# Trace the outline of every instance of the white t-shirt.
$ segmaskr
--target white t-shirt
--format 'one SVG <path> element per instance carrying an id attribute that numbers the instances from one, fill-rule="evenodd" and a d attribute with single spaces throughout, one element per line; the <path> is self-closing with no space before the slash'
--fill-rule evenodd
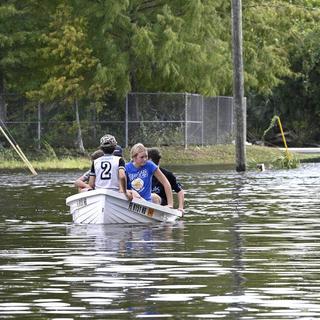
<path id="1" fill-rule="evenodd" d="M 90 176 L 96 176 L 95 183 L 95 188 L 97 189 L 101 188 L 108 189 L 119 190 L 119 183 L 118 172 L 120 168 L 125 169 L 125 162 L 123 158 L 114 155 L 104 154 L 104 155 L 93 161 L 91 169 Z"/>

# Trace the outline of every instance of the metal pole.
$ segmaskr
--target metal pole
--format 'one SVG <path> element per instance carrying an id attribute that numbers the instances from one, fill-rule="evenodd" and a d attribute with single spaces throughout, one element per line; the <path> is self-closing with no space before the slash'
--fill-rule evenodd
<path id="1" fill-rule="evenodd" d="M 283 130 L 282 124 L 281 123 L 280 118 L 281 117 L 277 116 L 277 119 L 280 130 L 282 137 L 286 152 L 287 158 L 288 159 L 292 158 L 291 157 L 290 153 L 289 152 L 285 137 Z"/>
<path id="2" fill-rule="evenodd" d="M 128 92 L 126 96 L 126 100 L 125 117 L 125 147 L 128 148 L 128 97 L 129 93 Z"/>
<path id="3" fill-rule="evenodd" d="M 189 94 L 185 93 L 185 120 L 184 141 L 184 145 L 186 150 L 188 146 L 188 141 L 187 137 L 188 133 L 187 128 L 187 120 L 188 114 L 187 110 L 188 100 L 188 95 Z"/>
<path id="4" fill-rule="evenodd" d="M 204 143 L 204 118 L 203 120 L 204 116 L 204 98 L 202 94 L 201 96 L 201 118 L 202 122 L 201 124 L 202 128 L 201 133 L 201 144 L 203 147 Z"/>
<path id="5" fill-rule="evenodd" d="M 236 171 L 241 172 L 246 171 L 246 152 L 245 148 L 246 134 L 246 117 L 244 105 L 244 85 L 243 66 L 242 43 L 242 0 L 232 0 L 232 36 L 233 58 L 233 101 L 235 109 L 236 121 L 236 139 L 235 143 L 236 149 Z"/>
<path id="6" fill-rule="evenodd" d="M 220 110 L 220 96 L 217 97 L 216 117 L 216 144 L 219 144 L 220 140 L 219 142 L 219 126 Z"/>
<path id="7" fill-rule="evenodd" d="M 37 132 L 37 136 L 38 150 L 42 149 L 41 148 L 41 105 L 39 101 L 38 104 L 38 119 Z"/>

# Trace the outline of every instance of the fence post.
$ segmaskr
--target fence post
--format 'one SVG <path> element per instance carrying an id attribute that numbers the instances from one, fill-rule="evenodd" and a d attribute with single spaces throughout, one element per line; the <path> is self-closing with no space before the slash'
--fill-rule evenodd
<path id="1" fill-rule="evenodd" d="M 217 104 L 216 111 L 217 109 L 216 118 L 216 144 L 220 143 L 219 142 L 219 123 L 220 111 L 219 113 L 220 109 L 220 96 L 218 96 L 217 99 Z"/>
<path id="2" fill-rule="evenodd" d="M 93 108 L 92 113 L 93 129 L 93 133 L 94 141 L 97 141 L 97 113 L 96 108 Z"/>
<path id="3" fill-rule="evenodd" d="M 37 113 L 38 113 L 37 130 L 37 142 L 38 146 L 37 147 L 39 151 L 41 148 L 41 104 L 42 103 L 38 102 L 38 108 Z"/>
<path id="4" fill-rule="evenodd" d="M 187 137 L 188 139 L 187 123 L 188 112 L 187 111 L 188 97 L 188 93 L 185 93 L 185 128 L 184 132 L 185 130 L 184 139 L 184 146 L 186 150 L 188 147 L 188 141 Z"/>
<path id="5" fill-rule="evenodd" d="M 129 93 L 127 93 L 126 98 L 125 116 L 125 147 L 128 148 L 128 97 Z"/>
<path id="6" fill-rule="evenodd" d="M 204 143 L 204 118 L 203 120 L 204 116 L 204 98 L 202 94 L 201 96 L 201 122 L 202 120 L 201 126 L 202 130 L 201 131 L 201 144 L 203 147 Z"/>

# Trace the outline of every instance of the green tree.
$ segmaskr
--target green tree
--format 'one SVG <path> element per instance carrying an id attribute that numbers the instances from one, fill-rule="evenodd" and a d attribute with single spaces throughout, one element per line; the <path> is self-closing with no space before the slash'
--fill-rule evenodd
<path id="1" fill-rule="evenodd" d="M 318 46 L 317 39 L 319 35 L 320 3 L 316 1 L 302 0 L 298 1 L 269 1 L 255 8 L 270 12 L 270 19 L 268 26 L 261 24 L 266 33 L 261 35 L 261 40 L 269 39 L 268 43 L 274 43 L 273 48 L 277 45 L 278 51 L 282 53 L 283 64 L 278 67 L 282 69 L 282 74 L 277 74 L 273 71 L 266 90 L 258 90 L 254 88 L 247 91 L 247 95 L 249 99 L 248 107 L 249 125 L 249 131 L 256 139 L 261 137 L 263 131 L 267 126 L 273 115 L 279 114 L 286 127 L 295 136 L 293 144 L 299 145 L 316 138 L 318 130 L 319 114 L 315 102 L 317 90 L 310 89 L 317 82 L 316 77 L 310 82 L 310 72 L 317 63 Z M 265 57 L 262 62 L 261 68 L 267 68 L 274 63 L 274 59 L 269 59 Z M 248 69 L 250 77 L 259 71 L 259 67 L 253 65 L 253 70 Z M 259 83 L 265 89 L 265 81 Z M 254 49 L 251 54 L 254 60 Z M 257 79 L 265 79 L 260 75 Z M 283 72 L 285 67 L 289 72 Z M 258 9 L 256 15 L 259 15 Z"/>
<path id="2" fill-rule="evenodd" d="M 141 0 L 103 1 L 92 4 L 82 0 L 75 1 L 80 14 L 86 14 L 89 24 L 90 46 L 100 61 L 100 76 L 118 93 L 124 95 L 128 90 L 139 91 L 186 91 L 212 95 L 232 95 L 231 33 L 230 18 L 230 5 L 229 1 L 215 0 L 202 1 L 196 0 Z M 269 95 L 275 86 L 279 85 L 284 77 L 293 75 L 288 58 L 288 51 L 297 23 L 306 16 L 299 4 L 284 0 L 271 0 L 262 2 L 257 0 L 246 0 L 244 4 L 244 36 L 245 80 L 247 92 L 256 92 Z"/>
<path id="3" fill-rule="evenodd" d="M 32 48 L 35 48 L 35 34 L 37 30 L 34 20 L 30 19 L 31 15 L 30 9 L 31 5 L 27 4 L 23 5 L 18 1 L 13 0 L 9 1 L 2 1 L 0 5 L 0 91 L 0 119 L 6 119 L 6 95 L 12 93 L 23 94 L 27 85 L 27 73 L 30 82 L 30 72 L 29 63 L 33 60 L 34 56 Z"/>
<path id="4" fill-rule="evenodd" d="M 0 4 L 0 91 L 28 93 L 28 97 L 42 101 L 62 100 L 76 106 L 82 103 L 84 97 L 95 101 L 103 101 L 109 92 L 123 98 L 128 91 L 142 91 L 193 92 L 208 95 L 232 95 L 232 78 L 230 1 L 220 0 L 103 0 L 96 1 L 78 0 L 31 0 L 27 1 L 7 0 Z M 317 43 L 320 5 L 319 0 L 243 0 L 243 25 L 244 45 L 245 93 L 249 100 L 249 117 L 262 128 L 261 121 L 263 115 L 272 114 L 276 108 L 293 117 L 296 107 L 292 107 L 292 99 L 299 100 L 292 93 L 296 87 L 300 90 L 304 105 L 311 117 L 318 110 L 316 106 L 318 87 L 318 47 Z"/>
<path id="5" fill-rule="evenodd" d="M 87 24 L 85 18 L 80 16 L 75 16 L 71 6 L 64 2 L 57 7 L 55 12 L 49 25 L 49 32 L 42 35 L 43 46 L 39 50 L 39 54 L 45 67 L 44 70 L 44 82 L 38 90 L 29 91 L 28 96 L 34 99 L 37 98 L 42 102 L 55 101 L 63 101 L 70 104 L 74 104 L 78 132 L 76 144 L 81 152 L 85 152 L 83 144 L 79 115 L 79 100 L 86 97 L 91 97 L 97 99 L 101 98 L 109 88 L 103 87 L 94 79 L 95 73 L 99 60 L 95 58 L 87 44 Z"/>
<path id="6" fill-rule="evenodd" d="M 85 18 L 74 16 L 72 12 L 72 7 L 64 3 L 57 7 L 56 11 L 53 15 L 49 27 L 49 32 L 42 35 L 42 46 L 38 51 L 40 57 L 45 63 L 44 73 L 46 78 L 40 89 L 29 92 L 29 97 L 38 97 L 42 101 L 51 101 L 59 99 L 71 102 L 84 96 L 93 95 L 97 92 L 94 81 L 94 71 L 99 61 L 92 53 L 92 50 L 88 47 L 86 39 L 87 38 L 86 23 Z"/>
<path id="7" fill-rule="evenodd" d="M 211 0 L 204 2 L 191 0 L 183 1 L 148 1 L 144 0 L 120 1 L 111 0 L 98 2 L 93 5 L 85 1 L 77 1 L 81 3 L 82 13 L 86 12 L 89 23 L 90 41 L 95 54 L 100 59 L 100 76 L 107 81 L 119 95 L 125 95 L 129 90 L 138 91 L 186 91 L 213 94 L 223 90 L 226 86 L 230 87 L 230 65 L 227 40 L 231 37 L 219 37 L 225 34 L 224 16 L 220 12 L 221 7 L 225 9 L 224 1 Z"/>

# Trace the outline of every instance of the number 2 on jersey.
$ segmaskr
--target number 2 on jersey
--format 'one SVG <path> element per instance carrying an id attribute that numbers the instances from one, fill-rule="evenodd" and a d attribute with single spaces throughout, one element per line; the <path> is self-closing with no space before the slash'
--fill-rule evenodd
<path id="1" fill-rule="evenodd" d="M 111 163 L 108 161 L 102 161 L 101 163 L 101 167 L 103 170 L 101 174 L 101 178 L 102 180 L 111 179 Z"/>

